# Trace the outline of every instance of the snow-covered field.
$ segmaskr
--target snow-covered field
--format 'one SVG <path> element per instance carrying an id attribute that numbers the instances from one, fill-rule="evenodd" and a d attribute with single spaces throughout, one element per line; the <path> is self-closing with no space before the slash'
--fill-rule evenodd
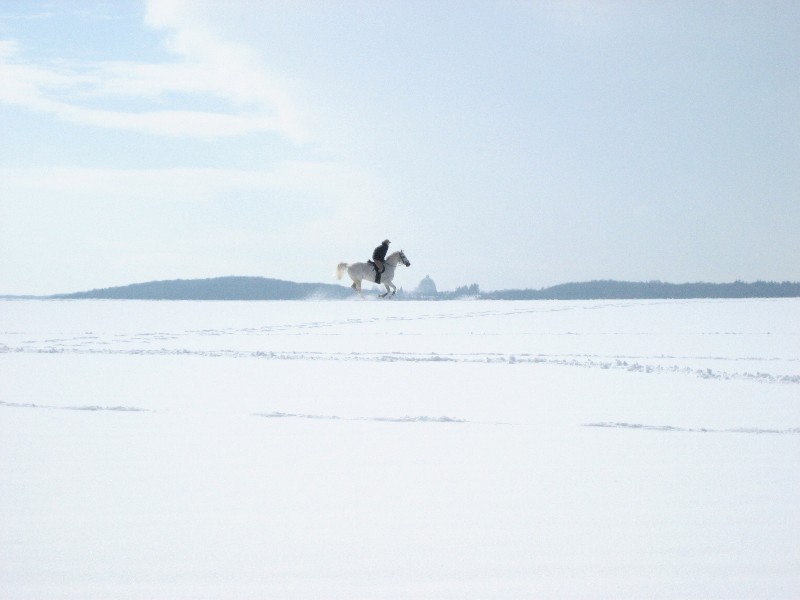
<path id="1" fill-rule="evenodd" d="M 527 302 L 250 302 L 0 301 L 0 598 L 7 599 L 456 598 L 799 598 L 800 581 L 800 300 Z"/>

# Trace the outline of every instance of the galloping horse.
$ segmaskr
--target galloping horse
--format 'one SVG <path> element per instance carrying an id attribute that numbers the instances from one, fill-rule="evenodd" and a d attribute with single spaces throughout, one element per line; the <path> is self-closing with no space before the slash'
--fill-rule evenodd
<path id="1" fill-rule="evenodd" d="M 371 282 L 375 282 L 375 268 L 372 264 L 363 262 L 350 264 L 342 262 L 337 266 L 337 279 L 342 279 L 345 270 L 353 281 L 352 288 L 362 296 L 362 290 L 361 283 L 363 279 Z M 407 267 L 410 267 L 410 263 L 402 250 L 393 253 L 386 257 L 385 261 L 385 269 L 381 276 L 381 283 L 386 287 L 386 292 L 379 297 L 386 297 L 390 292 L 393 297 L 396 292 L 396 287 L 392 282 L 396 267 L 400 261 Z"/>

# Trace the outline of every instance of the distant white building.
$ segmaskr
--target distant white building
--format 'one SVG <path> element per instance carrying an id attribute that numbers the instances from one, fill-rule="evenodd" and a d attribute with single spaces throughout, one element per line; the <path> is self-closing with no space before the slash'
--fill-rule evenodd
<path id="1" fill-rule="evenodd" d="M 415 296 L 424 297 L 435 297 L 438 293 L 436 285 L 429 275 L 426 276 L 419 284 L 415 290 L 414 293 Z"/>

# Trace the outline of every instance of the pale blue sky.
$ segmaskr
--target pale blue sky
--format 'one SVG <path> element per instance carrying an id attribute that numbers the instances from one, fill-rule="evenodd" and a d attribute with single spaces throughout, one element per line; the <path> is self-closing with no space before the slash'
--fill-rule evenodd
<path id="1" fill-rule="evenodd" d="M 300 281 L 332 282 L 336 263 L 364 260 L 385 236 L 407 252 L 413 267 L 398 279 L 409 290 L 429 273 L 441 290 L 478 282 L 483 289 L 538 287 L 569 281 L 603 279 L 686 281 L 800 280 L 800 2 L 566 2 L 440 1 L 60 2 L 0 1 L 0 294 L 57 293 L 158 279 L 256 275 Z"/>

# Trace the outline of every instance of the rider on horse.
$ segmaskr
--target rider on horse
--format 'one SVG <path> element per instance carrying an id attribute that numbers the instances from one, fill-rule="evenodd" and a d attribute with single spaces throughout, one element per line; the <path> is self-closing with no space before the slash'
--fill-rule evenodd
<path id="1" fill-rule="evenodd" d="M 389 248 L 390 241 L 386 238 L 379 246 L 374 249 L 372 256 L 372 261 L 375 267 L 376 274 L 375 279 L 376 284 L 380 284 L 381 274 L 384 272 L 385 268 L 384 262 Z"/>
<path id="2" fill-rule="evenodd" d="M 385 297 L 390 294 L 394 295 L 397 289 L 392 281 L 395 275 L 396 267 L 400 264 L 409 268 L 412 265 L 402 250 L 394 252 L 387 256 L 390 240 L 385 240 L 372 254 L 376 261 L 359 262 L 351 264 L 341 262 L 337 265 L 336 277 L 341 280 L 345 272 L 349 275 L 353 282 L 352 287 L 357 293 L 362 294 L 362 281 L 374 281 L 386 288 L 386 292 L 380 296 Z M 379 265 L 382 270 L 377 270 Z"/>

